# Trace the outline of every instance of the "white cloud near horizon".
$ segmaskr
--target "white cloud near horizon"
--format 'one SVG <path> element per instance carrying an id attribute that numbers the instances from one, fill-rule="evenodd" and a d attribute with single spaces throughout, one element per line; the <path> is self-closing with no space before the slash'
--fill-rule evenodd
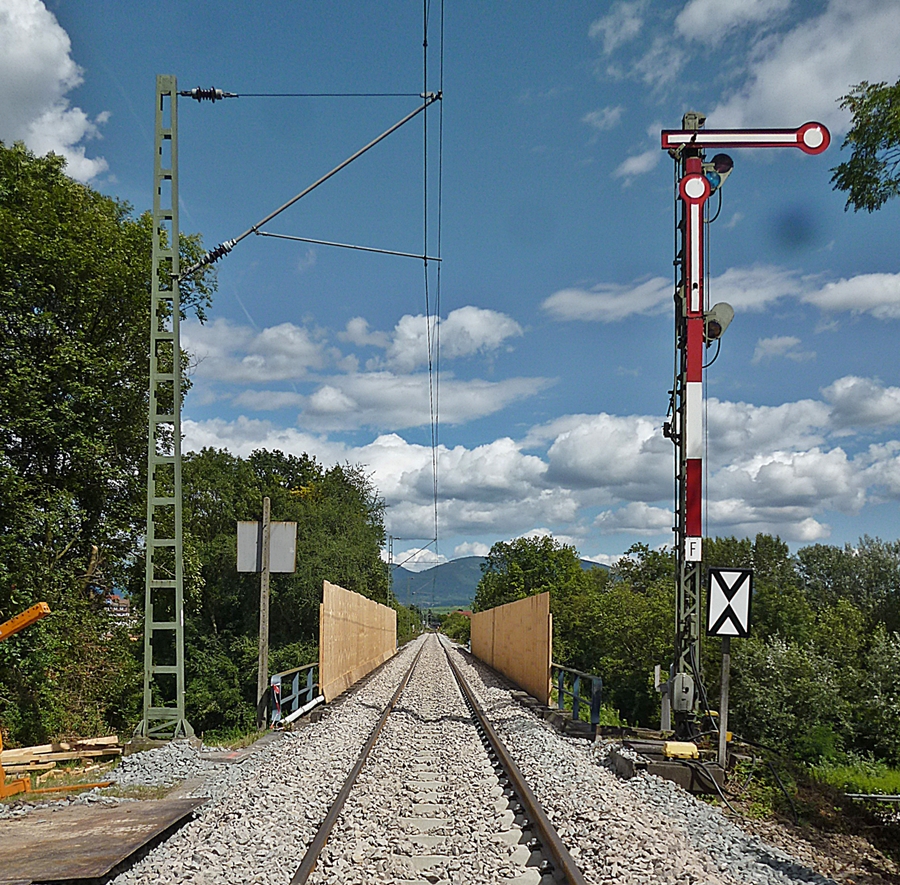
<path id="1" fill-rule="evenodd" d="M 312 369 L 323 369 L 330 360 L 324 345 L 307 329 L 288 322 L 256 331 L 247 326 L 238 325 L 224 318 L 219 318 L 208 324 L 192 321 L 182 324 L 183 347 L 196 361 L 195 373 L 198 377 L 230 382 L 255 383 L 302 378 Z"/>
<path id="2" fill-rule="evenodd" d="M 382 371 L 332 376 L 327 383 L 320 386 L 308 397 L 301 411 L 301 422 L 315 430 L 348 430 L 366 427 L 386 430 L 424 426 L 430 423 L 430 398 L 427 373 L 405 375 Z M 445 373 L 440 385 L 440 417 L 443 424 L 456 425 L 492 414 L 514 402 L 535 395 L 553 382 L 542 378 L 513 377 L 494 382 L 479 379 L 459 380 Z"/>
<path id="3" fill-rule="evenodd" d="M 710 281 L 709 292 L 711 302 L 726 301 L 738 311 L 760 311 L 782 299 L 793 298 L 815 306 L 824 312 L 868 313 L 880 320 L 900 319 L 900 274 L 881 273 L 863 274 L 847 279 L 823 283 L 817 278 L 801 276 L 797 271 L 772 265 L 730 268 Z M 557 320 L 616 322 L 635 315 L 655 315 L 669 310 L 672 296 L 672 281 L 659 276 L 628 284 L 600 283 L 588 289 L 573 287 L 558 290 L 543 301 L 541 307 Z"/>
<path id="4" fill-rule="evenodd" d="M 627 533 L 670 541 L 673 456 L 671 443 L 661 433 L 662 416 L 600 415 L 567 415 L 530 429 L 520 441 L 505 436 L 480 446 L 438 446 L 440 526 L 444 537 L 517 537 L 539 526 L 551 527 L 556 537 L 579 539 L 593 529 L 604 534 Z M 709 531 L 714 534 L 772 532 L 790 541 L 807 542 L 828 538 L 827 512 L 856 514 L 869 501 L 900 500 L 900 439 L 874 443 L 854 453 L 847 447 L 858 435 L 900 426 L 900 388 L 886 387 L 876 379 L 844 376 L 822 390 L 822 399 L 804 399 L 771 407 L 709 398 Z M 432 464 L 430 447 L 409 442 L 397 433 L 386 433 L 359 447 L 334 441 L 325 436 L 242 417 L 235 421 L 184 421 L 185 451 L 207 446 L 222 447 L 244 457 L 259 447 L 299 454 L 305 451 L 325 463 L 362 463 L 387 502 L 389 531 L 399 536 L 429 538 L 433 534 Z"/>
<path id="5" fill-rule="evenodd" d="M 5 0 L 0 7 L 0 108 L 0 139 L 8 144 L 21 141 L 39 157 L 51 152 L 66 158 L 68 175 L 82 182 L 90 181 L 109 168 L 103 157 L 88 158 L 83 142 L 100 136 L 99 127 L 109 118 L 106 112 L 99 114 L 92 120 L 84 110 L 72 106 L 66 95 L 83 82 L 83 72 L 71 56 L 71 39 L 41 0 Z"/>

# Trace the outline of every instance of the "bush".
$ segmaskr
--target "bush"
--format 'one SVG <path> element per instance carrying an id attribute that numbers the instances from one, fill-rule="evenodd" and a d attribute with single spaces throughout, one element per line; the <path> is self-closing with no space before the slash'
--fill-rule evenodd
<path id="1" fill-rule="evenodd" d="M 766 640 L 748 639 L 736 644 L 734 656 L 731 704 L 734 727 L 746 738 L 781 748 L 803 761 L 812 762 L 835 756 L 841 748 L 839 736 L 847 731 L 847 701 L 842 698 L 831 661 L 817 655 L 811 646 L 790 642 L 776 636 Z"/>
<path id="2" fill-rule="evenodd" d="M 466 644 L 470 641 L 471 627 L 471 623 L 470 618 L 458 611 L 449 614 L 445 619 L 441 627 L 441 631 L 447 635 L 451 640 L 461 644 Z"/>

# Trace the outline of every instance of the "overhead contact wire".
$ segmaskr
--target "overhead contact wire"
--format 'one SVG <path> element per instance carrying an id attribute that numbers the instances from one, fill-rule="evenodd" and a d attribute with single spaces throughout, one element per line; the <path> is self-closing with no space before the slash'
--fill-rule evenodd
<path id="1" fill-rule="evenodd" d="M 442 205 L 443 163 L 443 102 L 439 105 L 438 136 L 438 173 L 437 240 L 436 249 L 438 256 L 442 256 Z M 435 381 L 435 446 L 439 452 L 440 440 L 440 322 L 436 329 Z M 441 0 L 440 9 L 439 52 L 439 91 L 443 95 L 444 39 L 444 0 Z M 438 513 L 437 504 L 439 489 L 439 459 L 436 459 L 434 467 L 435 495 L 435 534 L 438 535 Z M 438 263 L 436 274 L 436 315 L 441 317 L 441 283 L 442 263 Z"/>
<path id="2" fill-rule="evenodd" d="M 238 93 L 233 97 L 275 97 L 279 98 L 288 97 L 312 98 L 325 97 L 333 98 L 342 97 L 366 98 L 389 97 L 422 97 L 416 93 L 331 93 L 323 92 L 321 93 Z"/>
<path id="3" fill-rule="evenodd" d="M 437 436 L 437 416 L 435 366 L 435 347 L 440 321 L 439 309 L 436 309 L 432 318 L 427 257 L 423 262 L 427 356 L 433 489 L 433 535 L 436 559 L 439 555 Z M 424 244 L 423 253 L 427 256 L 428 248 L 429 222 L 429 163 L 428 115 L 423 116 L 423 238 Z M 430 9 L 430 0 L 423 0 L 423 94 L 428 91 L 428 33 Z"/>

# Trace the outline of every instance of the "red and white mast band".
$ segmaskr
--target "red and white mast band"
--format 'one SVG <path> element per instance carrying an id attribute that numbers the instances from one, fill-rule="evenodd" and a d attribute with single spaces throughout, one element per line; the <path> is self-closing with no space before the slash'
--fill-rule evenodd
<path id="1" fill-rule="evenodd" d="M 685 164 L 686 173 L 679 183 L 679 192 L 685 208 L 684 216 L 686 221 L 685 246 L 687 255 L 685 285 L 686 369 L 683 427 L 686 464 L 685 487 L 685 557 L 687 561 L 700 561 L 702 553 L 702 496 L 703 416 L 702 361 L 703 356 L 705 299 L 704 292 L 704 206 L 711 193 L 711 185 L 703 173 L 701 159 L 688 157 Z"/>

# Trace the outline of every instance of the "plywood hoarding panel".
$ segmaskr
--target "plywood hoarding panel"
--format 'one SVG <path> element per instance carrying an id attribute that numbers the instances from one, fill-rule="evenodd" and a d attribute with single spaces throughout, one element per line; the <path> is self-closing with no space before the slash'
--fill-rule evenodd
<path id="1" fill-rule="evenodd" d="M 323 601 L 320 607 L 319 638 L 319 671 L 320 692 L 330 701 L 396 653 L 396 611 L 367 598 L 325 581 L 323 589 Z"/>
<path id="2" fill-rule="evenodd" d="M 550 703 L 550 668 L 552 648 L 552 625 L 549 593 L 543 593 L 472 615 L 471 644 L 473 655 L 503 674 L 544 704 Z"/>

